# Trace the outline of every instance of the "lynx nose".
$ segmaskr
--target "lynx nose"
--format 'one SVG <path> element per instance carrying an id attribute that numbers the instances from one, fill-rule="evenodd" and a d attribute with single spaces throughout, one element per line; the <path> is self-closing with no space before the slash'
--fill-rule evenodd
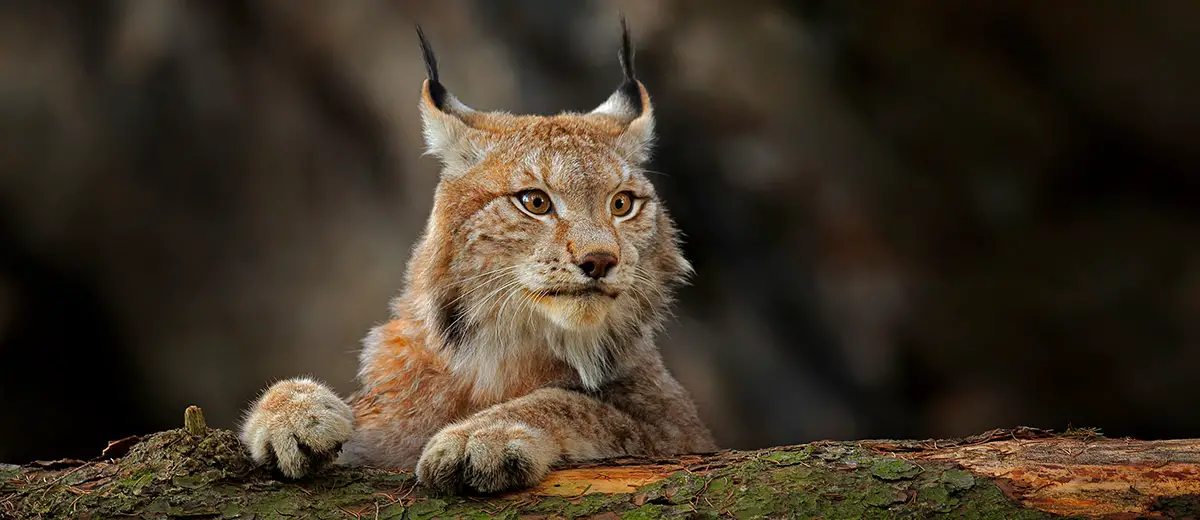
<path id="1" fill-rule="evenodd" d="M 593 252 L 585 255 L 579 265 L 582 271 L 588 276 L 594 279 L 598 279 L 603 277 L 608 273 L 611 268 L 616 266 L 618 262 L 617 257 L 610 253 L 604 252 Z"/>

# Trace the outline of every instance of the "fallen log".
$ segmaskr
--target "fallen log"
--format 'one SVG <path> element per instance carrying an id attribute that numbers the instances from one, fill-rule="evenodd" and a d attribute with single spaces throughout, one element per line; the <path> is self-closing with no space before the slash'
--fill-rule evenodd
<path id="1" fill-rule="evenodd" d="M 39 462 L 23 466 L 0 465 L 0 518 L 25 519 L 79 518 L 356 518 L 628 518 L 811 517 L 834 518 L 1049 518 L 1061 516 L 1123 518 L 1176 518 L 1200 514 L 1200 439 L 1148 441 L 1104 438 L 1089 430 L 1070 430 L 1062 434 L 1031 428 L 996 430 L 972 437 L 954 440 L 822 442 L 750 451 L 732 451 L 664 458 L 623 458 L 566 466 L 556 471 L 535 489 L 493 496 L 443 496 L 420 487 L 410 472 L 335 466 L 306 479 L 292 481 L 253 465 L 231 431 L 205 427 L 198 409 L 189 409 L 185 428 L 112 442 L 98 459 Z"/>

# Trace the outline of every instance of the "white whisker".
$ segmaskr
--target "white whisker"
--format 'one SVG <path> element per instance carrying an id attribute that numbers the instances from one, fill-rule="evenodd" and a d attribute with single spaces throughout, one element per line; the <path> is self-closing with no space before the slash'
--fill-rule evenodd
<path id="1" fill-rule="evenodd" d="M 505 272 L 498 273 L 484 281 L 479 283 L 453 300 L 445 305 L 452 305 L 463 299 L 465 297 L 475 292 L 480 289 L 488 286 L 493 282 L 498 280 L 508 273 L 508 268 L 502 269 Z M 485 274 L 492 274 L 490 271 Z"/>
<path id="2" fill-rule="evenodd" d="M 460 283 L 483 277 L 491 274 L 513 270 L 522 267 L 518 264 L 499 268 L 482 273 L 478 274 L 455 280 L 454 283 Z"/>
<path id="3" fill-rule="evenodd" d="M 502 285 L 494 290 L 481 300 L 473 304 L 464 312 L 459 315 L 446 329 L 452 328 L 462 320 L 467 319 L 471 322 L 478 323 L 477 314 L 487 303 L 491 298 L 508 288 L 521 282 L 514 279 Z"/>

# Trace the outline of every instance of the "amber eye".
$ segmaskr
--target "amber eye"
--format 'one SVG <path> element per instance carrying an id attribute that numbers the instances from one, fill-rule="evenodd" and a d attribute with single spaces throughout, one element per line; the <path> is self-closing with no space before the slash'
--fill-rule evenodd
<path id="1" fill-rule="evenodd" d="M 542 190 L 533 189 L 520 192 L 516 197 L 523 207 L 528 211 L 536 215 L 543 215 L 548 213 L 552 209 L 552 204 L 548 195 Z"/>
<path id="2" fill-rule="evenodd" d="M 627 191 L 616 194 L 610 203 L 610 210 L 613 215 L 619 217 L 625 216 L 632 212 L 634 200 L 632 194 Z"/>

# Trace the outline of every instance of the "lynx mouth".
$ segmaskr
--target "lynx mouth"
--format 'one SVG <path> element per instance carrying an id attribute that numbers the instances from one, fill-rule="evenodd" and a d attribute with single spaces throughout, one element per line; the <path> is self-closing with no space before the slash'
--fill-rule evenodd
<path id="1" fill-rule="evenodd" d="M 541 314 L 563 329 L 572 330 L 583 330 L 599 326 L 604 323 L 619 294 L 617 289 L 599 283 L 561 286 L 539 289 L 522 289 L 532 298 Z"/>
<path id="2" fill-rule="evenodd" d="M 555 289 L 531 290 L 527 291 L 536 296 L 547 297 L 601 297 L 616 298 L 620 293 L 614 289 L 598 285 L 590 285 L 590 286 L 575 288 L 561 288 Z"/>

